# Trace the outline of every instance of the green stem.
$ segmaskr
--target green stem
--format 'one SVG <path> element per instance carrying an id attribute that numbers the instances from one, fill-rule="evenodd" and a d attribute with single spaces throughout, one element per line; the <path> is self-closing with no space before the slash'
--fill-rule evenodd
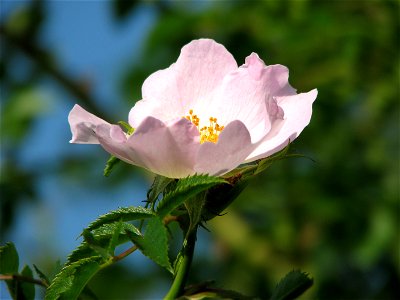
<path id="1" fill-rule="evenodd" d="M 170 289 L 166 296 L 165 295 L 164 300 L 171 300 L 175 299 L 182 294 L 185 286 L 192 260 L 196 241 L 197 228 L 194 228 L 184 241 L 183 246 L 181 253 L 181 257 L 178 263 L 177 269 L 175 275 L 174 280 Z"/>

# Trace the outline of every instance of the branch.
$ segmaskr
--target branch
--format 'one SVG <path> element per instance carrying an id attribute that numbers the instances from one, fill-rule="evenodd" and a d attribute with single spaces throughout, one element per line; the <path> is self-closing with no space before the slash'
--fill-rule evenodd
<path id="1" fill-rule="evenodd" d="M 15 280 L 20 281 L 27 282 L 39 285 L 46 288 L 49 286 L 45 281 L 40 280 L 25 276 L 17 274 L 12 274 L 14 275 L 0 275 L 0 280 Z"/>

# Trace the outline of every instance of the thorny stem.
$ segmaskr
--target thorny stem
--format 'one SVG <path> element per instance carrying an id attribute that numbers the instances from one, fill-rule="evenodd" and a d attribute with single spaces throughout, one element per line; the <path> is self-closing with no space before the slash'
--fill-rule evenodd
<path id="1" fill-rule="evenodd" d="M 0 280 L 15 280 L 20 281 L 27 282 L 39 285 L 46 288 L 48 287 L 48 284 L 44 281 L 36 279 L 30 277 L 24 276 L 18 274 L 14 274 L 12 275 L 0 275 Z"/>
<path id="2" fill-rule="evenodd" d="M 181 256 L 178 262 L 176 267 L 174 280 L 170 289 L 166 296 L 165 295 L 164 300 L 170 300 L 175 299 L 182 294 L 186 283 L 193 256 L 196 240 L 197 227 L 187 236 L 187 237 L 184 241 L 182 250 L 180 254 Z"/>

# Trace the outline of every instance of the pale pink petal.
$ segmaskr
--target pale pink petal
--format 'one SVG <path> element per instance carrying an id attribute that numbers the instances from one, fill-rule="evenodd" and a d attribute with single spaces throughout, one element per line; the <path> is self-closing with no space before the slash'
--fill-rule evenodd
<path id="1" fill-rule="evenodd" d="M 291 88 L 288 82 L 288 69 L 280 65 L 266 66 L 262 60 L 254 53 L 246 58 L 246 64 L 242 66 L 236 71 L 231 73 L 225 77 L 220 88 L 214 98 L 209 114 L 217 118 L 222 126 L 233 120 L 239 120 L 243 122 L 250 131 L 253 143 L 258 141 L 267 134 L 276 118 L 282 118 L 282 110 L 277 107 L 273 97 L 279 95 L 288 93 L 295 94 L 295 90 Z"/>
<path id="2" fill-rule="evenodd" d="M 93 144 L 99 144 L 96 134 L 96 126 L 103 124 L 109 124 L 109 123 L 88 112 L 78 105 L 74 105 L 73 109 L 70 112 L 68 118 L 72 134 L 72 138 L 70 143 Z"/>
<path id="3" fill-rule="evenodd" d="M 112 125 L 108 128 L 105 126 L 98 130 L 100 143 L 106 150 L 122 160 L 145 168 L 157 174 L 172 178 L 179 178 L 194 174 L 193 168 L 196 154 L 199 146 L 199 133 L 192 123 L 183 118 L 168 126 L 159 120 L 152 117 L 147 117 L 135 131 L 133 135 L 125 139 L 120 135 L 112 132 Z"/>
<path id="4" fill-rule="evenodd" d="M 133 127 L 137 127 L 143 120 L 147 116 L 152 116 L 165 122 L 187 115 L 190 109 L 196 110 L 210 100 L 215 90 L 221 83 L 225 75 L 236 69 L 237 65 L 232 55 L 228 52 L 224 46 L 209 39 L 199 39 L 191 42 L 183 47 L 180 55 L 177 61 L 168 68 L 154 73 L 147 78 L 142 87 L 142 100 L 137 102 L 135 106 L 131 109 L 129 116 L 129 122 Z"/>
<path id="5" fill-rule="evenodd" d="M 296 91 L 288 82 L 289 75 L 289 71 L 287 67 L 278 64 L 266 66 L 264 62 L 256 53 L 252 53 L 251 55 L 246 58 L 245 63 L 241 68 L 247 68 L 250 75 L 256 80 L 267 80 L 266 87 L 271 96 L 282 96 L 295 95 Z"/>
<path id="6" fill-rule="evenodd" d="M 239 166 L 252 151 L 256 147 L 251 142 L 250 134 L 245 126 L 242 122 L 236 120 L 227 125 L 225 129 L 220 133 L 218 143 L 206 142 L 201 145 L 196 159 L 195 170 L 199 174 L 203 173 L 217 176 L 222 175 Z"/>
<path id="7" fill-rule="evenodd" d="M 188 111 L 185 110 L 183 106 L 181 97 L 177 87 L 176 78 L 176 74 L 173 65 L 169 67 L 169 68 L 155 72 L 146 79 L 142 87 L 142 96 L 143 100 L 138 101 L 129 113 L 129 122 L 132 127 L 138 127 L 141 122 L 148 116 L 152 116 L 165 122 L 186 115 Z"/>
<path id="8" fill-rule="evenodd" d="M 270 132 L 267 135 L 261 142 L 259 146 L 248 156 L 245 162 L 249 162 L 266 157 L 284 148 L 287 144 L 295 139 L 309 123 L 312 115 L 312 104 L 316 98 L 318 91 L 315 89 L 307 93 L 303 93 L 296 95 L 280 97 L 276 98 L 279 106 L 284 110 L 284 120 L 278 120 L 273 125 Z"/>
<path id="9" fill-rule="evenodd" d="M 237 63 L 233 57 L 224 46 L 210 39 L 201 39 L 193 41 L 182 48 L 181 53 L 174 67 L 176 71 L 177 84 L 181 99 L 187 111 L 192 108 L 196 110 L 196 105 L 208 102 L 211 98 L 216 88 L 221 84 L 224 77 L 231 72 L 237 69 Z"/>

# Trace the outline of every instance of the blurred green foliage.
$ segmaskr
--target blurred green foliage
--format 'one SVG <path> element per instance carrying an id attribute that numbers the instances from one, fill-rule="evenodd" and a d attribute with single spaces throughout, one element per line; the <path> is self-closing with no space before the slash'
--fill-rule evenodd
<path id="1" fill-rule="evenodd" d="M 228 215 L 209 221 L 212 249 L 211 257 L 196 252 L 191 277 L 192 282 L 214 279 L 225 288 L 231 288 L 250 295 L 269 295 L 279 279 L 291 269 L 298 268 L 310 273 L 315 279 L 315 285 L 302 298 L 337 299 L 399 299 L 399 165 L 399 3 L 395 1 L 222 1 L 204 3 L 195 1 L 178 2 L 166 1 L 143 3 L 116 0 L 109 4 L 117 22 L 134 13 L 139 6 L 148 5 L 157 11 L 157 20 L 145 43 L 140 60 L 126 63 L 130 66 L 120 84 L 127 100 L 140 100 L 143 80 L 154 71 L 167 67 L 176 60 L 181 47 L 192 39 L 204 37 L 212 38 L 225 45 L 240 65 L 253 50 L 268 64 L 282 64 L 289 67 L 291 84 L 303 93 L 317 87 L 319 92 L 311 122 L 291 149 L 313 158 L 316 163 L 306 159 L 291 159 L 278 163 L 256 178 L 228 210 Z M 4 231 L 11 225 L 17 204 L 27 199 L 35 200 L 34 174 L 17 164 L 15 153 L 30 129 L 26 124 L 40 117 L 43 110 L 36 86 L 38 75 L 51 75 L 74 95 L 85 95 L 82 99 L 88 107 L 101 110 L 79 84 L 63 76 L 50 49 L 43 49 L 35 37 L 41 29 L 39 21 L 46 17 L 41 1 L 33 1 L 19 17 L 24 21 L 13 27 L 11 23 L 1 24 L 2 56 L 0 77 L 6 92 L 2 92 L 1 138 L 4 160 L 1 166 L 1 226 Z M 166 274 L 156 268 L 140 275 L 132 268 L 128 270 L 121 266 L 114 266 L 93 279 L 91 287 L 105 299 L 126 298 L 134 292 L 137 297 L 143 297 L 143 291 L 152 289 L 151 280 L 165 285 Z M 31 59 L 26 62 L 29 73 L 23 80 L 12 77 L 6 63 L 21 57 L 14 49 L 22 50 Z M 70 161 L 65 160 L 58 171 L 61 175 L 69 170 Z M 118 180 L 132 180 L 126 174 L 116 173 L 111 176 Z M 104 161 L 91 160 L 90 164 L 102 164 Z M 22 43 L 12 41 L 25 36 Z"/>

